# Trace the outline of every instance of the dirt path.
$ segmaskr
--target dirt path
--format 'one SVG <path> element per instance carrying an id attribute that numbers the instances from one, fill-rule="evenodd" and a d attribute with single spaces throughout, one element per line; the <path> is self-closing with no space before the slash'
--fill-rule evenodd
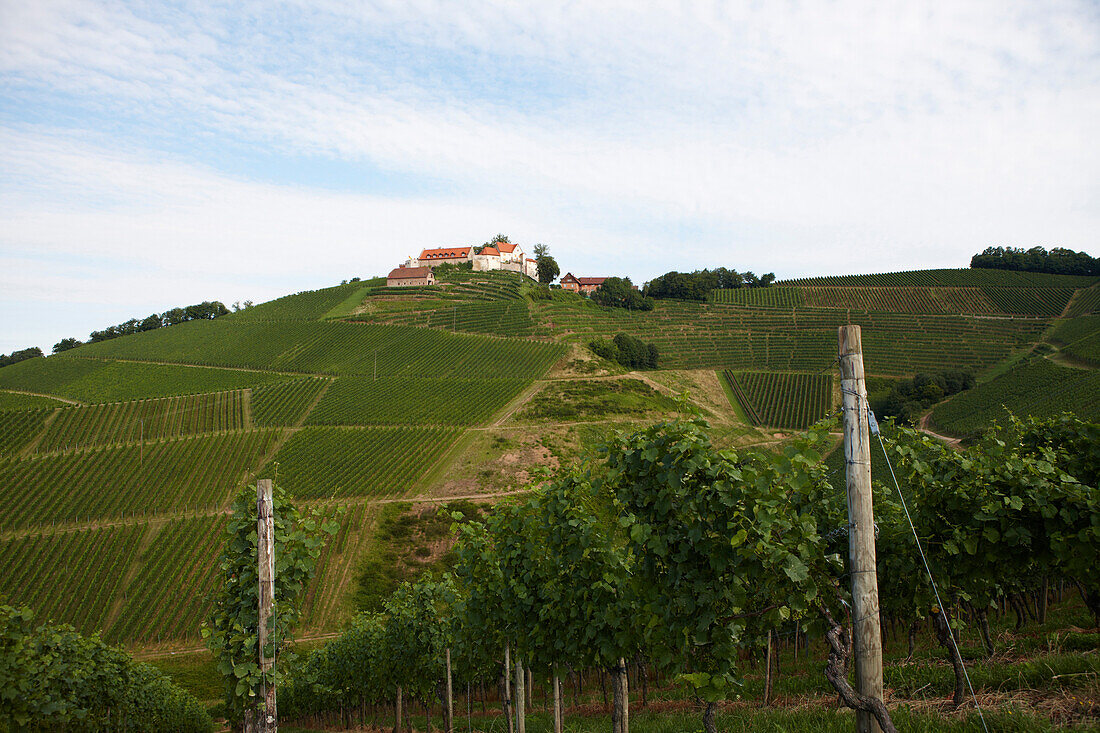
<path id="1" fill-rule="evenodd" d="M 79 356 L 72 357 L 91 361 L 114 362 L 161 365 L 166 366 L 174 366 L 201 369 L 211 369 L 280 375 L 296 377 L 309 376 L 332 378 L 332 374 L 305 372 L 293 372 L 270 369 L 259 369 L 255 368 L 209 365 L 164 361 L 115 358 L 111 357 Z M 53 397 L 53 395 L 43 395 Z"/>
<path id="2" fill-rule="evenodd" d="M 0 391 L 8 393 L 22 394 L 22 395 L 43 397 L 78 406 L 85 404 L 78 401 L 63 397 L 51 394 L 40 393 L 21 390 L 9 389 L 0 390 Z"/>
<path id="3" fill-rule="evenodd" d="M 931 412 L 927 412 L 921 419 L 919 425 L 919 429 L 923 432 L 949 445 L 957 445 L 962 441 L 958 438 L 955 438 L 939 434 L 931 430 L 928 426 L 930 422 Z"/>

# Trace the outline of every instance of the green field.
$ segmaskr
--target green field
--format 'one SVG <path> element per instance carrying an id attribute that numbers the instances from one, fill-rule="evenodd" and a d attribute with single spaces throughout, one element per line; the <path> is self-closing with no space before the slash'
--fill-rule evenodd
<path id="1" fill-rule="evenodd" d="M 1096 285 L 1086 290 L 1079 290 L 1077 296 L 1065 314 L 1068 317 L 1072 318 L 1090 314 L 1100 312 L 1100 285 Z"/>
<path id="2" fill-rule="evenodd" d="M 824 417 L 832 406 L 832 377 L 827 374 L 740 372 L 726 369 L 722 375 L 743 410 L 753 424 L 793 429 L 802 429 Z"/>
<path id="3" fill-rule="evenodd" d="M 165 639 L 198 639 L 200 625 L 209 613 L 212 606 L 209 596 L 214 589 L 220 544 L 228 519 L 227 514 L 172 520 L 148 530 L 155 535 L 137 559 L 138 569 L 124 591 L 117 617 L 109 627 L 106 636 L 110 641 L 150 643 Z"/>
<path id="4" fill-rule="evenodd" d="M 199 364 L 217 366 L 328 374 L 375 374 L 391 376 L 467 378 L 485 376 L 505 367 L 512 377 L 538 376 L 564 353 L 559 345 L 441 332 L 433 329 L 338 322 L 235 322 L 227 318 L 203 322 L 192 322 L 78 348 L 80 355 Z"/>
<path id="5" fill-rule="evenodd" d="M 778 287 L 756 288 L 743 287 L 734 289 L 722 289 L 711 291 L 708 301 L 717 304 L 794 308 L 804 305 L 803 290 L 799 288 L 782 288 Z"/>
<path id="6" fill-rule="evenodd" d="M 48 409 L 27 409 L 23 410 L 0 411 L 0 458 L 10 458 L 25 447 L 34 437 L 41 433 L 47 419 L 54 410 Z"/>
<path id="7" fill-rule="evenodd" d="M 651 313 L 556 303 L 539 304 L 540 332 L 566 340 L 583 342 L 624 332 L 657 345 L 660 353 L 659 368 L 729 368 L 745 370 L 820 371 L 836 358 L 836 328 L 849 322 L 862 324 L 867 373 L 898 377 L 945 368 L 984 370 L 1041 338 L 1046 323 L 1036 319 L 927 315 L 807 307 L 788 309 L 660 301 Z"/>
<path id="8" fill-rule="evenodd" d="M 362 281 L 310 291 L 303 291 L 245 309 L 225 318 L 234 322 L 261 321 L 314 321 L 324 317 L 350 299 L 362 300 L 360 294 L 371 289 Z"/>
<path id="9" fill-rule="evenodd" d="M 280 383 L 262 386 L 252 390 L 250 398 L 252 418 L 255 425 L 265 427 L 296 425 L 303 418 L 304 414 L 330 382 L 330 379 L 308 377 Z"/>
<path id="10" fill-rule="evenodd" d="M 95 347 L 105 347 L 134 337 L 127 337 L 79 348 L 62 355 L 31 359 L 0 369 L 0 388 L 49 393 L 88 403 L 101 403 L 239 389 L 282 381 L 288 377 L 268 372 L 204 369 L 174 365 L 111 361 L 75 357 L 83 356 Z M 195 321 L 146 333 L 172 332 L 178 328 L 212 325 L 217 321 Z"/>
<path id="11" fill-rule="evenodd" d="M 956 435 L 968 435 L 982 431 L 995 420 L 1005 423 L 1010 413 L 1022 417 L 1030 414 L 1042 418 L 1050 417 L 1069 410 L 1085 420 L 1100 421 L 1100 371 L 1079 369 L 1060 366 L 1046 359 L 1035 359 L 969 391 L 963 392 L 936 406 L 932 413 L 932 423 L 937 429 Z"/>
<path id="12" fill-rule="evenodd" d="M 124 576 L 125 570 L 130 564 L 147 529 L 145 525 L 128 525 L 99 529 L 89 529 L 51 534 L 32 534 L 18 538 L 0 541 L 0 595 L 35 608 L 40 619 L 71 623 L 80 631 L 91 632 L 104 627 Z"/>
<path id="13" fill-rule="evenodd" d="M 358 428 L 308 427 L 300 430 L 279 450 L 274 459 L 261 473 L 261 477 L 273 477 L 295 497 L 305 499 L 340 499 L 350 497 L 399 497 L 414 487 L 418 479 L 428 471 L 443 452 L 451 446 L 460 433 L 460 429 L 426 427 Z"/>
<path id="14" fill-rule="evenodd" d="M 58 454 L 0 461 L 0 513 L 4 530 L 57 523 L 70 523 L 148 515 L 162 515 L 225 505 L 231 492 L 243 483 L 248 472 L 256 469 L 277 438 L 275 430 L 259 430 L 190 437 L 139 445 L 97 448 Z"/>
<path id="15" fill-rule="evenodd" d="M 993 286 L 1043 288 L 1047 287 L 1086 288 L 1095 283 L 1099 278 L 1084 276 L 1023 272 L 1005 270 L 960 268 L 907 271 L 861 275 L 848 275 L 800 278 L 780 281 L 780 286 L 844 286 L 863 287 L 874 286 L 897 287 L 926 286 L 971 287 Z"/>
<path id="16" fill-rule="evenodd" d="M 464 302 L 423 310 L 415 310 L 368 316 L 355 316 L 357 320 L 467 332 L 519 337 L 531 335 L 533 325 L 527 304 L 520 300 L 481 302 Z"/>
<path id="17" fill-rule="evenodd" d="M 481 423 L 498 411 L 530 383 L 530 379 L 414 379 L 387 377 L 376 379 L 368 377 L 340 377 L 332 384 L 306 421 L 310 425 L 469 425 Z"/>
<path id="18" fill-rule="evenodd" d="M 0 411 L 19 410 L 55 407 L 64 406 L 64 402 L 45 396 L 33 395 L 11 392 L 0 391 Z"/>
<path id="19" fill-rule="evenodd" d="M 243 429 L 247 427 L 244 391 L 231 391 L 126 402 L 60 408 L 36 448 L 39 453 L 79 449 L 96 446 L 160 440 L 201 433 Z"/>

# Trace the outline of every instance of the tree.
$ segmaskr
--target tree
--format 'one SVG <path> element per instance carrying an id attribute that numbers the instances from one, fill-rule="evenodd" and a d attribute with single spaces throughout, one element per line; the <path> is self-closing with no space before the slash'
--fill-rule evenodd
<path id="1" fill-rule="evenodd" d="M 0 367 L 7 366 L 32 358 L 45 356 L 39 347 L 30 347 L 25 349 L 15 351 L 10 354 L 0 354 Z"/>
<path id="2" fill-rule="evenodd" d="M 560 269 L 555 259 L 545 254 L 544 256 L 537 258 L 536 264 L 537 276 L 540 283 L 547 285 L 554 281 L 560 275 Z"/>
<path id="3" fill-rule="evenodd" d="M 592 301 L 607 307 L 618 307 L 633 310 L 649 311 L 653 308 L 653 300 L 643 296 L 632 284 L 629 278 L 607 277 L 591 296 Z"/>
<path id="4" fill-rule="evenodd" d="M 52 353 L 56 354 L 76 347 L 84 343 L 75 338 L 69 338 L 64 338 L 53 346 Z"/>

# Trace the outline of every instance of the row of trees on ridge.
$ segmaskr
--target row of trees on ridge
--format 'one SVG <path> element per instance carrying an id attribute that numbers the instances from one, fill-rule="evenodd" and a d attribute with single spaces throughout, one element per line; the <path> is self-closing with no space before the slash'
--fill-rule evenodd
<path id="1" fill-rule="evenodd" d="M 1039 245 L 1028 249 L 998 246 L 986 248 L 983 252 L 972 257 L 970 267 L 1074 275 L 1100 276 L 1100 258 L 1093 258 L 1085 252 L 1077 252 L 1063 248 L 1053 248 L 1049 251 Z"/>

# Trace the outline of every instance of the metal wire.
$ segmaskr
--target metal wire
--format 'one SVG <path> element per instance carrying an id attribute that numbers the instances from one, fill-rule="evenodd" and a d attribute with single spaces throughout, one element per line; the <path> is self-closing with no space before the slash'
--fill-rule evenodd
<path id="1" fill-rule="evenodd" d="M 957 657 L 961 660 L 961 655 L 944 605 L 941 598 L 914 524 L 912 520 L 902 491 L 893 469 L 880 433 L 875 430 L 893 481 L 902 504 L 903 510 L 912 532 L 916 545 L 932 587 L 954 651 Z M 987 733 L 989 732 L 982 710 L 977 700 L 975 692 L 964 662 L 962 666 L 963 674 L 974 704 L 982 723 L 983 730 Z"/>

